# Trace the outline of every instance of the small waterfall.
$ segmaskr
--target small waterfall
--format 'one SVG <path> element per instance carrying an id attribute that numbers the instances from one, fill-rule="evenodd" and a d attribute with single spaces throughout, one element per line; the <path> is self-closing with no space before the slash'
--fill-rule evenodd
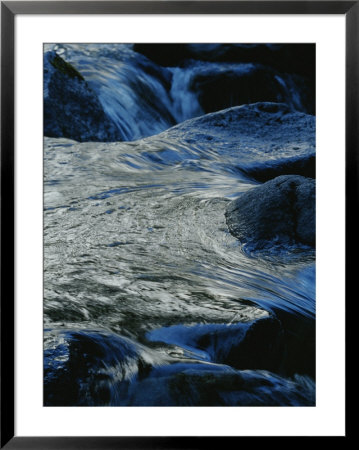
<path id="1" fill-rule="evenodd" d="M 180 122 L 208 113 L 234 106 L 262 101 L 286 102 L 292 109 L 312 113 L 311 108 L 306 101 L 308 94 L 306 85 L 301 76 L 281 74 L 272 68 L 255 63 L 223 63 L 189 60 L 181 67 L 160 67 L 141 54 L 134 52 L 131 44 L 57 44 L 46 46 L 46 50 L 54 50 L 66 61 L 72 64 L 81 74 L 98 97 L 104 111 L 117 128 L 124 140 L 131 141 L 159 133 Z"/>
<path id="2" fill-rule="evenodd" d="M 203 111 L 198 101 L 197 94 L 190 89 L 193 76 L 193 71 L 190 69 L 176 68 L 178 67 L 170 69 L 173 75 L 171 90 L 171 95 L 173 102 L 173 114 L 177 122 L 179 123 L 188 119 L 196 117 L 203 114 Z"/>
<path id="3" fill-rule="evenodd" d="M 171 74 L 168 70 L 157 67 L 141 55 L 134 53 L 129 46 L 123 45 L 113 48 L 109 45 L 94 44 L 84 53 L 81 45 L 56 45 L 54 49 L 66 60 L 72 64 L 84 77 L 91 88 L 95 91 L 104 110 L 117 126 L 126 140 L 135 140 L 145 136 L 156 134 L 168 128 L 176 123 L 172 113 L 172 101 L 169 93 Z"/>
<path id="4" fill-rule="evenodd" d="M 45 46 L 44 65 L 44 304 L 44 406 L 315 406 L 316 294 L 315 246 L 299 243 L 299 233 L 313 218 L 313 208 L 302 194 L 309 181 L 293 179 L 285 192 L 263 182 L 281 175 L 302 175 L 315 178 L 315 116 L 302 113 L 314 107 L 314 64 L 306 64 L 289 45 L 277 49 L 267 46 L 195 45 L 191 54 L 184 44 L 164 49 L 155 45 L 149 50 L 162 61 L 140 54 L 130 44 L 52 44 Z M 228 217 L 232 207 L 242 197 L 250 201 L 240 209 L 248 231 L 242 236 L 231 231 Z M 233 227 L 245 223 L 237 217 Z M 177 64 L 166 68 L 170 59 Z"/>

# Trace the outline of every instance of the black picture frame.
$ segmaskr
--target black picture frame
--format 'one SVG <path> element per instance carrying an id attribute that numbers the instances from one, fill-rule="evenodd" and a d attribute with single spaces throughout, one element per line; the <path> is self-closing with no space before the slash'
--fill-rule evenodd
<path id="1" fill-rule="evenodd" d="M 15 16 L 19 14 L 303 14 L 334 14 L 345 15 L 346 23 L 346 293 L 350 292 L 350 283 L 354 278 L 355 264 L 350 264 L 350 259 L 356 250 L 358 222 L 355 215 L 349 215 L 353 205 L 357 205 L 358 181 L 359 134 L 357 129 L 359 122 L 359 1 L 198 1 L 12 1 L 1 2 L 1 255 L 1 438 L 0 447 L 8 449 L 71 449 L 192 448 L 202 448 L 212 445 L 238 445 L 236 437 L 54 437 L 35 437 L 15 436 L 14 431 L 15 416 L 14 393 L 14 281 L 14 156 L 14 30 Z M 346 439 L 350 431 L 346 421 Z M 346 409 L 348 412 L 348 397 L 346 397 Z M 348 331 L 346 326 L 346 341 L 348 342 Z"/>

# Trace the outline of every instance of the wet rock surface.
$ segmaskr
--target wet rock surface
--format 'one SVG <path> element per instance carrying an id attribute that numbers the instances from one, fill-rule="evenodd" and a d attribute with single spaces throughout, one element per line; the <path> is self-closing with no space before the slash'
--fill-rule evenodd
<path id="1" fill-rule="evenodd" d="M 190 85 L 193 92 L 199 92 L 199 100 L 206 113 L 236 105 L 261 101 L 273 101 L 280 102 L 286 99 L 298 109 L 315 115 L 315 47 L 301 44 L 282 45 L 278 44 L 236 44 L 135 44 L 133 48 L 137 52 L 144 55 L 155 63 L 165 67 L 178 66 L 186 69 L 190 67 L 194 71 Z M 240 74 L 240 65 L 252 66 L 252 71 Z M 229 65 L 236 67 L 230 70 Z M 291 96 L 295 91 L 297 96 Z M 203 71 L 201 67 L 208 67 Z"/>
<path id="2" fill-rule="evenodd" d="M 281 175 L 290 175 L 294 174 L 303 176 L 309 178 L 316 178 L 316 159 L 314 155 L 310 154 L 308 156 L 300 157 L 295 156 L 286 158 L 282 160 L 270 162 L 270 161 L 264 165 L 259 164 L 257 167 L 254 165 L 245 169 L 242 169 L 243 172 L 255 181 L 263 182 L 268 181 Z"/>
<path id="3" fill-rule="evenodd" d="M 148 57 L 135 51 L 141 47 L 129 44 L 48 44 L 51 53 L 45 55 L 45 106 L 46 132 L 53 126 L 58 136 L 65 132 L 73 137 L 44 137 L 44 404 L 51 406 L 314 406 L 315 402 L 315 129 L 313 85 L 315 46 L 183 44 L 153 46 Z M 110 132 L 114 124 L 123 141 L 99 142 L 118 138 Z M 60 130 L 58 119 L 67 126 Z"/>
<path id="4" fill-rule="evenodd" d="M 235 370 L 229 366 L 209 363 L 184 363 L 174 362 L 170 365 L 161 355 L 156 359 L 154 351 L 146 356 L 144 352 L 148 350 L 124 337 L 107 333 L 84 330 L 80 331 L 46 330 L 45 335 L 44 370 L 44 386 L 45 406 L 273 406 L 285 404 L 289 406 L 303 406 L 312 404 L 315 398 L 313 382 L 307 377 L 296 376 L 290 379 L 265 370 Z"/>
<path id="5" fill-rule="evenodd" d="M 185 153 L 188 159 L 194 156 L 197 149 L 202 150 L 203 158 L 198 162 L 203 164 L 206 157 L 205 152 L 209 152 L 207 158 L 214 154 L 227 160 L 231 159 L 231 166 L 227 165 L 228 170 L 239 172 L 252 180 L 265 181 L 278 175 L 287 174 L 295 174 L 315 177 L 315 116 L 293 111 L 286 104 L 267 102 L 257 103 L 230 108 L 186 121 L 150 139 L 156 146 L 156 141 L 163 145 L 164 139 L 168 139 L 181 148 L 189 148 L 194 150 Z M 220 166 L 219 162 L 216 167 Z"/>
<path id="6" fill-rule="evenodd" d="M 44 135 L 54 137 L 63 137 L 79 141 L 118 141 L 122 140 L 122 135 L 110 118 L 106 115 L 101 104 L 94 91 L 91 90 L 81 73 L 76 70 L 73 66 L 64 60 L 56 52 L 47 52 L 44 56 Z"/>
<path id="7" fill-rule="evenodd" d="M 190 85 L 190 89 L 197 93 L 199 102 L 204 112 L 208 113 L 221 110 L 232 106 L 262 102 L 270 102 L 285 103 L 295 110 L 313 113 L 314 109 L 314 105 L 308 105 L 305 99 L 306 95 L 304 89 L 300 89 L 301 95 L 296 97 L 292 97 L 292 91 L 300 81 L 300 77 L 294 78 L 286 74 L 281 74 L 271 68 L 257 64 L 248 63 L 244 64 L 229 65 L 218 70 L 217 66 L 208 65 L 195 70 Z"/>
<path id="8" fill-rule="evenodd" d="M 117 404 L 126 390 L 130 381 L 138 376 L 139 372 L 145 373 L 147 364 L 141 356 L 141 347 L 127 338 L 107 332 L 80 330 L 73 331 L 69 330 L 45 330 L 44 351 L 44 394 L 46 406 L 88 406 Z"/>
<path id="9" fill-rule="evenodd" d="M 298 377 L 290 380 L 266 371 L 235 371 L 229 367 L 204 364 L 182 364 L 178 363 L 154 369 L 146 379 L 130 388 L 128 400 L 128 405 L 165 406 L 276 406 L 283 404 L 290 406 L 309 406 L 316 400 L 311 380 L 306 377 Z"/>
<path id="10" fill-rule="evenodd" d="M 304 61 L 299 66 L 286 47 L 276 46 L 244 46 L 236 48 L 240 53 L 234 59 L 225 57 L 229 50 L 233 51 L 233 46 L 219 46 L 158 45 L 157 52 L 163 47 L 163 53 L 156 56 L 165 57 L 167 47 L 175 59 L 193 55 L 176 67 L 165 67 L 158 61 L 141 53 L 141 45 L 91 44 L 84 53 L 83 46 L 74 44 L 53 45 L 54 50 L 45 52 L 44 69 L 45 101 L 45 135 L 53 137 L 65 137 L 79 141 L 106 141 L 133 140 L 156 134 L 180 122 L 207 113 L 234 106 L 261 101 L 285 102 L 292 110 L 315 114 L 315 96 L 313 92 L 314 73 L 306 74 Z M 293 45 L 293 52 L 310 60 L 312 51 L 306 45 L 302 50 Z M 287 62 L 282 68 L 275 63 L 281 53 Z M 213 48 L 213 52 L 208 52 L 208 48 Z"/>
<path id="11" fill-rule="evenodd" d="M 214 363 L 225 364 L 240 369 L 255 369 L 278 370 L 281 365 L 284 347 L 283 338 L 283 332 L 280 322 L 270 317 L 248 323 L 226 324 L 214 324 L 190 326 L 176 326 L 154 330 L 148 334 L 148 339 L 152 341 L 164 342 L 168 344 L 181 346 L 194 354 L 200 359 L 208 360 Z"/>
<path id="12" fill-rule="evenodd" d="M 299 73 L 303 75 L 311 75 L 314 73 L 315 51 L 315 45 L 311 46 L 300 44 L 283 45 L 279 44 L 168 44 L 150 44 L 140 43 L 134 45 L 134 50 L 146 56 L 150 59 L 158 64 L 165 66 L 175 66 L 183 64 L 189 60 L 217 62 L 255 62 L 267 65 L 282 71 Z"/>
<path id="13" fill-rule="evenodd" d="M 272 246 L 291 245 L 295 243 L 311 246 L 315 246 L 315 180 L 293 175 L 283 175 L 250 190 L 228 205 L 226 212 L 226 219 L 230 232 L 244 244 L 254 250 L 258 250 Z"/>

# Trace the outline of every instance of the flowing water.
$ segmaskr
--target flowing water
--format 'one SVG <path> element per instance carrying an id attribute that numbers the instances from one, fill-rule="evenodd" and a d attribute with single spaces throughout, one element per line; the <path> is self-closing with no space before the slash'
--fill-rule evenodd
<path id="1" fill-rule="evenodd" d="M 228 231 L 224 213 L 229 202 L 258 183 L 236 168 L 237 154 L 225 135 L 220 151 L 210 138 L 197 139 L 184 139 L 187 130 L 141 139 L 159 132 L 185 119 L 204 113 L 188 87 L 189 70 L 163 69 L 161 73 L 171 72 L 172 85 L 167 91 L 149 71 L 150 62 L 146 62 L 146 77 L 138 76 L 139 66 L 145 59 L 139 56 L 133 65 L 128 62 L 134 57 L 130 47 L 124 46 L 116 59 L 112 48 L 109 57 L 104 51 L 93 60 L 94 49 L 85 50 L 69 46 L 58 54 L 64 54 L 97 90 L 101 102 L 121 129 L 127 142 L 103 143 L 79 143 L 65 138 L 44 138 L 44 308 L 45 350 L 49 352 L 77 336 L 89 336 L 93 346 L 100 345 L 103 353 L 101 371 L 106 370 L 107 396 L 88 395 L 67 401 L 74 404 L 136 405 L 207 404 L 255 404 L 259 394 L 251 388 L 239 390 L 232 378 L 233 389 L 228 388 L 228 377 L 241 376 L 241 385 L 252 382 L 260 387 L 264 404 L 313 404 L 314 399 L 312 342 L 304 359 L 292 355 L 302 344 L 301 338 L 291 340 L 285 351 L 288 355 L 277 364 L 249 362 L 238 365 L 223 356 L 254 322 L 279 319 L 281 331 L 297 337 L 302 329 L 309 330 L 304 339 L 313 334 L 315 314 L 315 256 L 313 251 L 290 250 L 280 254 L 249 254 Z M 186 383 L 196 386 L 196 393 L 180 392 L 181 401 L 172 402 L 173 396 L 153 392 L 153 378 L 172 379 L 174 372 L 187 374 Z M 203 399 L 196 376 L 222 373 L 220 392 L 225 384 L 230 391 L 221 395 L 221 402 Z M 161 102 L 144 107 L 127 88 L 136 71 L 138 85 L 143 83 Z M 55 370 L 61 369 L 69 357 L 65 350 L 60 350 L 48 364 Z M 148 376 L 136 377 L 141 371 L 132 358 L 138 353 Z M 203 336 L 217 336 L 215 343 L 203 344 Z M 130 356 L 125 365 L 116 351 Z M 119 363 L 122 371 L 120 382 L 116 368 Z M 103 387 L 104 380 L 92 382 Z M 47 403 L 53 404 L 49 393 Z M 259 340 L 267 335 L 258 334 Z"/>
<path id="2" fill-rule="evenodd" d="M 176 124 L 200 115 L 244 103 L 253 103 L 257 101 L 272 101 L 285 102 L 297 110 L 306 112 L 305 103 L 306 92 L 302 81 L 297 76 L 285 73 L 279 73 L 258 63 L 220 63 L 189 60 L 184 67 L 173 67 L 167 68 L 158 66 L 142 55 L 133 51 L 131 44 L 58 44 L 54 45 L 46 44 L 44 50 L 54 50 L 80 72 L 97 95 L 105 111 L 121 132 L 124 140 L 133 140 L 159 133 Z M 254 77 L 257 85 L 251 88 L 245 77 Z M 238 88 L 233 89 L 238 83 L 239 78 L 244 85 L 238 93 Z M 208 85 L 209 79 L 218 79 L 218 85 Z M 199 84 L 203 92 L 201 97 L 198 91 Z M 199 96 L 203 101 L 201 106 Z M 208 110 L 204 112 L 204 105 Z"/>

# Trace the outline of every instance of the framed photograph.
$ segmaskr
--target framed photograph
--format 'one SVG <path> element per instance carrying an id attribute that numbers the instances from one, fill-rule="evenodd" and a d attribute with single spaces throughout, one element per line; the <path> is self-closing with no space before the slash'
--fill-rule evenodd
<path id="1" fill-rule="evenodd" d="M 331 1 L 250 1 L 6 2 L 1 3 L 1 448 L 198 448 L 226 439 L 236 440 L 247 437 L 349 437 L 346 425 L 346 293 L 352 269 L 345 243 L 356 244 L 354 220 L 345 220 L 357 189 L 359 42 L 359 2 Z"/>

